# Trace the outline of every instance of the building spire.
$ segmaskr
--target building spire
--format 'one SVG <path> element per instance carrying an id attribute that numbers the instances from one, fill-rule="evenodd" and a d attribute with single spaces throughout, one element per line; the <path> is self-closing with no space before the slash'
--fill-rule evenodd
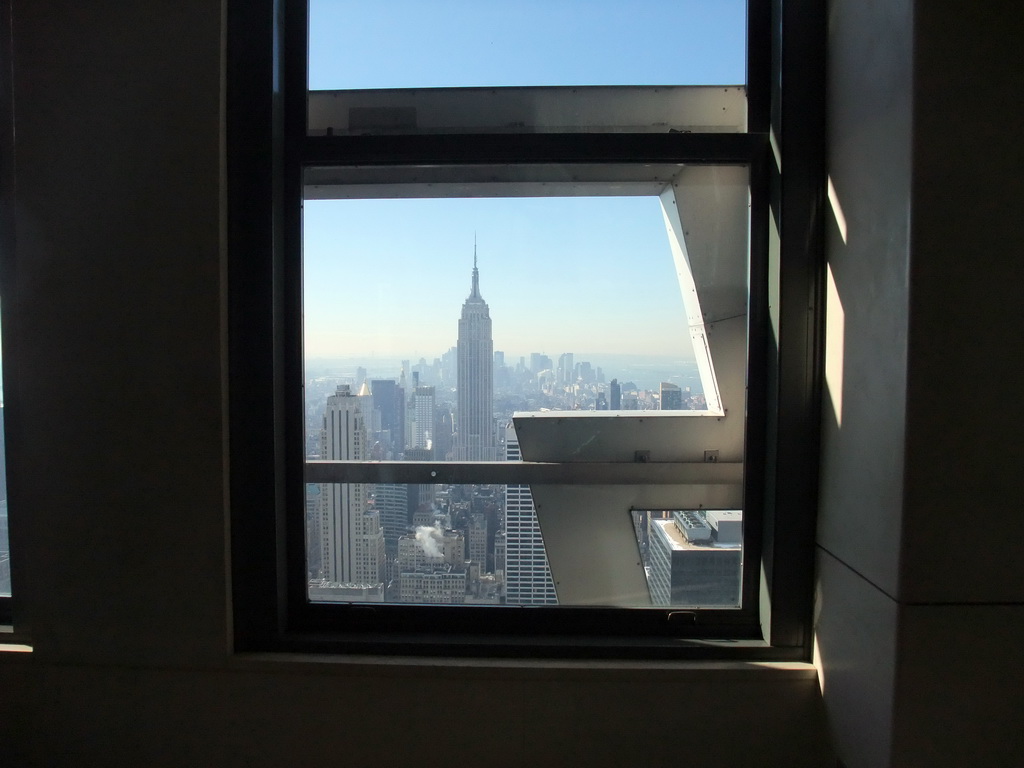
<path id="1" fill-rule="evenodd" d="M 481 298 L 479 290 L 479 274 L 477 266 L 477 256 L 476 233 L 474 233 L 474 258 L 472 276 L 472 289 L 470 298 Z"/>

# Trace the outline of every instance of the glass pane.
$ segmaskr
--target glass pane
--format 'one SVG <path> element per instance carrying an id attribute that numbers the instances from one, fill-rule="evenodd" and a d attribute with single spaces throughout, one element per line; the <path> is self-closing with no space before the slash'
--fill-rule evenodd
<path id="1" fill-rule="evenodd" d="M 742 538 L 742 512 L 738 510 L 694 510 L 636 510 L 632 512 L 634 525 L 641 551 L 652 602 L 655 606 L 690 608 L 735 608 L 740 607 L 743 563 Z"/>
<path id="2" fill-rule="evenodd" d="M 413 449 L 421 459 L 497 460 L 498 430 L 517 411 L 566 410 L 702 410 L 706 405 L 659 201 L 657 197 L 597 198 L 486 198 L 307 201 L 305 208 L 305 334 L 308 455 L 315 455 L 326 402 L 342 386 L 362 403 L 368 437 L 363 458 L 398 459 Z"/>
<path id="3" fill-rule="evenodd" d="M 651 605 L 651 597 L 627 510 L 640 504 L 732 509 L 742 504 L 747 282 L 747 169 L 740 167 L 647 168 L 646 182 L 632 170 L 604 168 L 613 181 L 598 182 L 577 168 L 572 176 L 523 166 L 494 173 L 494 181 L 417 178 L 406 183 L 345 168 L 311 169 L 304 208 L 304 336 L 307 457 L 330 461 L 516 461 L 543 461 L 688 462 L 709 469 L 683 484 L 649 488 L 468 485 L 310 484 L 307 508 L 310 599 L 510 604 Z M 488 503 L 486 547 L 472 549 L 472 514 Z M 458 548 L 462 559 L 443 554 L 421 562 L 432 546 Z M 738 470 L 726 481 L 709 473 L 716 462 Z"/>
<path id="4" fill-rule="evenodd" d="M 575 0 L 362 0 L 311 0 L 309 7 L 309 86 L 310 90 L 527 86 L 742 84 L 745 79 L 745 0 L 633 0 L 629 1 L 595 0 L 582 4 Z"/>

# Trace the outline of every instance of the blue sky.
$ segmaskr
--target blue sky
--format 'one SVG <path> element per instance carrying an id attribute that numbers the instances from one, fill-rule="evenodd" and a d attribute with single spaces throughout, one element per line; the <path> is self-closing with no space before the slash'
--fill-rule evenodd
<path id="1" fill-rule="evenodd" d="M 312 0 L 310 14 L 310 88 L 317 89 L 534 85 L 666 85 L 689 84 L 734 85 L 744 83 L 745 2 L 730 0 L 380 0 Z"/>
<path id="2" fill-rule="evenodd" d="M 536 350 L 553 356 L 565 351 L 690 356 L 678 287 L 657 198 L 474 199 L 308 201 L 305 207 L 305 320 L 307 357 L 436 357 L 455 343 L 459 310 L 469 291 L 474 232 L 477 238 L 483 297 L 490 303 L 496 347 L 514 358 Z M 514 2 L 403 0 L 388 3 L 315 0 L 311 3 L 310 88 L 317 89 L 535 85 L 740 84 L 744 79 L 744 2 L 525 0 Z"/>

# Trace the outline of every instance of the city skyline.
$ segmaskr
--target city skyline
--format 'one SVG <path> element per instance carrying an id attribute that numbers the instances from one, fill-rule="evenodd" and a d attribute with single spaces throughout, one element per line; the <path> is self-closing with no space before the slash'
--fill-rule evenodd
<path id="1" fill-rule="evenodd" d="M 471 263 L 475 236 L 479 262 L 488 271 L 488 302 L 494 315 L 503 319 L 495 327 L 494 346 L 512 360 L 543 348 L 557 354 L 570 349 L 589 354 L 631 354 L 693 360 L 682 297 L 658 199 L 654 197 L 582 197 L 574 198 L 453 198 L 311 201 L 305 203 L 304 276 L 304 351 L 306 358 L 434 358 L 454 345 L 457 328 L 446 309 L 464 299 L 465 271 Z M 346 286 L 345 302 L 337 301 L 339 285 Z"/>
<path id="2" fill-rule="evenodd" d="M 502 486 L 433 484 L 414 486 L 389 483 L 325 483 L 307 489 L 306 521 L 308 593 L 313 600 L 362 600 L 405 603 L 544 605 L 559 603 L 529 486 L 520 483 Z M 372 459 L 482 461 L 519 461 L 521 456 L 512 418 L 515 410 L 609 410 L 609 404 L 627 411 L 702 408 L 702 396 L 681 386 L 661 380 L 659 394 L 607 382 L 603 369 L 567 350 L 556 358 L 532 352 L 528 369 L 524 357 L 510 367 L 493 347 L 493 327 L 489 307 L 482 294 L 480 270 L 474 253 L 469 290 L 458 319 L 456 347 L 430 364 L 402 361 L 397 380 L 375 378 L 367 367 L 357 366 L 352 382 L 340 382 L 326 391 L 308 381 L 307 395 L 324 403 L 320 417 L 307 422 L 307 453 L 313 436 L 319 437 L 311 456 L 327 460 L 358 461 Z"/>

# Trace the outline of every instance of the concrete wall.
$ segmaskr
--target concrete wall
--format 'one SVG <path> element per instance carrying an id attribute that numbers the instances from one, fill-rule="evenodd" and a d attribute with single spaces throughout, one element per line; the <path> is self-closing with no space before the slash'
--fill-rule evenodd
<path id="1" fill-rule="evenodd" d="M 1024 561 L 1019 557 L 1024 521 L 1018 512 L 1022 488 L 1017 434 L 1024 420 L 1019 389 L 1019 343 L 1024 325 L 1017 303 L 1024 230 L 1016 210 L 1024 197 L 1023 156 L 1017 129 L 1024 117 L 1020 101 L 1022 62 L 1013 3 L 874 2 L 832 1 L 829 6 L 829 174 L 836 194 L 826 255 L 834 284 L 829 305 L 819 530 L 818 659 L 827 710 L 838 754 L 848 766 L 1018 765 L 1021 740 L 1010 720 L 1024 709 L 1024 699 L 1013 673 L 1024 636 Z"/>
<path id="2" fill-rule="evenodd" d="M 83 3 L 15 0 L 14 12 L 17 163 L 16 248 L 4 302 L 13 302 L 15 322 L 5 328 L 10 378 L 7 390 L 12 526 L 19 565 L 14 588 L 31 618 L 32 653 L 0 652 L 0 765 L 221 765 L 384 764 L 572 765 L 817 766 L 829 764 L 820 697 L 814 668 L 729 665 L 573 664 L 239 659 L 230 654 L 228 527 L 232 511 L 226 497 L 223 85 L 223 7 L 213 0 Z M 692 739 L 677 718 L 711 712 L 717 737 Z"/>

